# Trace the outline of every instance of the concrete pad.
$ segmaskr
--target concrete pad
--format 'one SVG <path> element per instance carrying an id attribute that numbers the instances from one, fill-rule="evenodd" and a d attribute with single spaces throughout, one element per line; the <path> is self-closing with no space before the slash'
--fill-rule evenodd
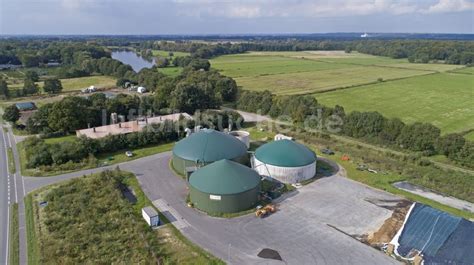
<path id="1" fill-rule="evenodd" d="M 252 214 L 230 219 L 210 217 L 203 213 L 187 207 L 185 201 L 187 189 L 185 180 L 173 174 L 169 168 L 170 152 L 168 156 L 157 156 L 154 161 L 146 160 L 125 164 L 121 168 L 135 173 L 146 195 L 153 201 L 159 200 L 159 206 L 170 212 L 175 212 L 173 216 L 180 218 L 184 225 L 178 225 L 178 229 L 189 239 L 216 256 L 231 264 L 399 264 L 397 261 L 349 236 L 360 235 L 378 229 L 392 211 L 377 205 L 377 201 L 391 204 L 399 198 L 381 191 L 377 191 L 338 175 L 323 178 L 297 190 L 280 203 L 278 212 L 262 219 L 256 217 Z M 256 255 L 264 248 L 268 248 L 278 251 L 284 262 L 260 258 Z"/>

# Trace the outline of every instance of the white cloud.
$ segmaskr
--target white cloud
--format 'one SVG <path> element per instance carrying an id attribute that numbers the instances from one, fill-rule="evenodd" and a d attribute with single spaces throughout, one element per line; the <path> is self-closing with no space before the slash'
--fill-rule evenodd
<path id="1" fill-rule="evenodd" d="M 354 16 L 377 14 L 383 13 L 397 15 L 416 13 L 430 13 L 457 12 L 469 10 L 473 10 L 474 3 L 469 0 L 439 0 L 436 3 L 435 0 L 425 1 L 395 0 L 285 0 L 241 0 L 237 1 L 225 0 L 172 0 L 182 9 L 182 13 L 195 16 L 204 17 L 252 18 L 269 17 L 331 17 Z"/>
<path id="2" fill-rule="evenodd" d="M 440 1 L 435 4 L 430 6 L 428 9 L 422 10 L 422 13 L 442 13 L 455 12 L 470 11 L 474 11 L 474 2 L 472 2 L 468 0 L 438 0 Z"/>

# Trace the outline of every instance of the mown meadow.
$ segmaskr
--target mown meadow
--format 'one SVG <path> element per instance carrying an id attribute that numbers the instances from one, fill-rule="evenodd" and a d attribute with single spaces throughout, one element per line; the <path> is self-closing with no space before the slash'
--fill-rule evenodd
<path id="1" fill-rule="evenodd" d="M 343 51 L 300 51 L 296 52 L 253 52 L 221 56 L 211 60 L 212 67 L 234 78 L 243 90 L 261 91 L 268 90 L 277 95 L 312 94 L 321 103 L 328 106 L 341 105 L 348 111 L 377 111 L 388 117 L 397 117 L 408 123 L 418 121 L 431 123 L 439 127 L 443 134 L 455 132 L 465 133 L 467 139 L 472 139 L 472 134 L 468 132 L 474 128 L 474 110 L 471 106 L 474 90 L 474 68 L 447 64 L 441 62 L 425 64 L 409 63 L 407 59 L 395 59 L 358 53 L 357 52 L 347 53 Z"/>

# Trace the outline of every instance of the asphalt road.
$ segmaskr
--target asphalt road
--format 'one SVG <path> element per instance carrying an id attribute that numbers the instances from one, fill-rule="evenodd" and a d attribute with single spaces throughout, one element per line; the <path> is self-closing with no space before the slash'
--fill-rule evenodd
<path id="1" fill-rule="evenodd" d="M 0 264 L 8 264 L 9 237 L 9 220 L 10 214 L 9 207 L 11 199 L 11 179 L 8 173 L 8 159 L 7 155 L 8 141 L 7 137 L 4 133 L 2 128 L 0 128 L 0 194 L 0 257 Z"/>
<path id="2" fill-rule="evenodd" d="M 20 160 L 16 144 L 17 142 L 17 137 L 13 135 L 11 128 L 9 128 L 8 133 L 9 146 L 12 147 L 13 154 L 16 171 L 11 177 L 11 189 L 13 189 L 15 197 L 15 201 L 18 203 L 18 210 L 19 232 L 19 263 L 23 265 L 28 263 L 27 256 L 27 250 L 26 227 L 24 200 L 25 193 L 24 182 L 23 177 L 20 172 Z M 24 138 L 23 136 L 19 138 Z"/>

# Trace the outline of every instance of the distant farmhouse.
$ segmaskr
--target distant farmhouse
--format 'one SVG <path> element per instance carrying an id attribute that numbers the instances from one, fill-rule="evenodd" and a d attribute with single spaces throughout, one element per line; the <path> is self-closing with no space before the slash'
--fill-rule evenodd
<path id="1" fill-rule="evenodd" d="M 31 117 L 33 113 L 37 111 L 37 107 L 36 107 L 35 103 L 31 102 L 19 102 L 21 103 L 16 103 L 15 105 L 20 112 L 19 124 L 24 126 L 29 118 Z"/>

